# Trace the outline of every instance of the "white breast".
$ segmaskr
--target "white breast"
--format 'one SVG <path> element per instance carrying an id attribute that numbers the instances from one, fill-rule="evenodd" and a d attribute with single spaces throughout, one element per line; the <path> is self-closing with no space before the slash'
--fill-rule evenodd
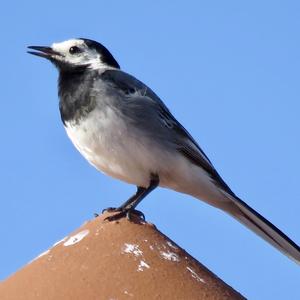
<path id="1" fill-rule="evenodd" d="M 83 120 L 78 124 L 73 124 L 67 121 L 65 129 L 68 135 L 75 146 L 84 157 L 94 166 L 99 170 L 111 176 L 139 186 L 149 186 L 150 174 L 157 172 L 157 163 L 151 154 L 151 158 L 147 153 L 151 147 L 142 142 L 140 138 L 136 137 L 132 130 L 119 118 L 112 109 L 108 109 L 104 114 L 101 110 L 96 109 L 89 114 L 87 118 Z"/>

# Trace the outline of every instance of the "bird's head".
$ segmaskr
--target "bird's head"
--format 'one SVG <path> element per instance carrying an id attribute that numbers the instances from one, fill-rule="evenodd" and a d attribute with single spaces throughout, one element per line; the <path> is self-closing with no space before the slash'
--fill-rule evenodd
<path id="1" fill-rule="evenodd" d="M 73 39 L 58 43 L 53 43 L 50 47 L 46 46 L 30 46 L 27 48 L 31 49 L 28 53 L 39 56 L 45 58 L 49 60 L 57 66 L 60 71 L 70 71 L 78 69 L 87 68 L 93 69 L 108 68 L 115 68 L 119 69 L 121 67 L 119 65 L 110 52 L 101 44 L 95 41 L 89 39 L 82 38 L 78 39 Z"/>

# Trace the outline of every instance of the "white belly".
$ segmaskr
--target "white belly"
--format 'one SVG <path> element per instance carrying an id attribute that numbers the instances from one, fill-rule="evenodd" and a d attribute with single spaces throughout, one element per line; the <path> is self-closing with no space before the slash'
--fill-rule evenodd
<path id="1" fill-rule="evenodd" d="M 99 170 L 111 176 L 135 185 L 148 187 L 151 173 L 158 173 L 157 161 L 154 160 L 155 154 L 150 156 L 146 154 L 149 150 L 150 146 L 138 139 L 136 134 L 116 115 L 113 110 L 108 110 L 104 113 L 98 110 L 92 111 L 86 119 L 77 124 L 67 123 L 65 129 L 70 139 L 82 155 L 94 166 Z M 148 147 L 148 151 L 144 148 Z"/>
<path id="2" fill-rule="evenodd" d="M 174 149 L 173 151 L 168 150 L 158 143 L 146 138 L 133 127 L 129 127 L 115 114 L 113 110 L 107 110 L 105 114 L 99 110 L 93 110 L 86 119 L 77 124 L 66 123 L 66 130 L 67 134 L 81 154 L 94 166 L 99 170 L 113 177 L 137 186 L 148 187 L 150 182 L 151 174 L 158 174 L 160 181 L 160 186 L 167 187 L 185 193 L 192 195 L 216 206 L 223 197 L 220 192 L 206 172 L 189 161 Z"/>

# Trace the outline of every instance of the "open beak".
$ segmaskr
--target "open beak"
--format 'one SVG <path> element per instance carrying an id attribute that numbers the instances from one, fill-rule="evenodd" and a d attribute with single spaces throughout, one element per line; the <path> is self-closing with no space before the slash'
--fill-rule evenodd
<path id="1" fill-rule="evenodd" d="M 61 54 L 55 51 L 50 47 L 40 46 L 30 46 L 28 48 L 36 51 L 26 51 L 30 54 L 38 56 L 49 59 L 53 58 L 53 56 L 56 56 Z"/>

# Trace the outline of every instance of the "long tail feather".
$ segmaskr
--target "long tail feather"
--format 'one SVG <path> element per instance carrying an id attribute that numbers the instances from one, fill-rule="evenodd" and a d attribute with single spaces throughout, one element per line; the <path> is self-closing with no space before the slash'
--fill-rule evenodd
<path id="1" fill-rule="evenodd" d="M 239 221 L 257 234 L 276 248 L 291 259 L 300 265 L 300 247 L 287 236 L 280 230 L 270 222 L 249 206 L 244 202 L 238 198 L 230 195 L 230 198 L 234 205 L 237 209 L 230 209 L 226 211 Z"/>

